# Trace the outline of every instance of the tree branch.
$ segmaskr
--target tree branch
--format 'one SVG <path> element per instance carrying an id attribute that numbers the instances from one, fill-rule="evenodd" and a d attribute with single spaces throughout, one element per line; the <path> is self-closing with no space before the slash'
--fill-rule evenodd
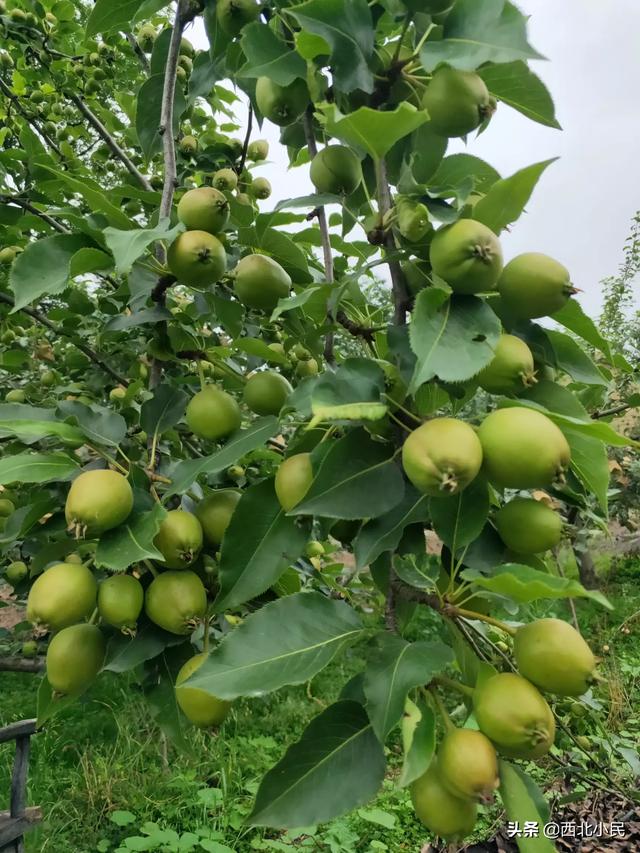
<path id="1" fill-rule="evenodd" d="M 44 658 L 29 659 L 14 657 L 0 657 L 0 672 L 24 672 L 37 674 L 43 671 L 45 667 L 45 663 Z"/>
<path id="2" fill-rule="evenodd" d="M 634 407 L 627 403 L 626 403 L 601 412 L 595 412 L 592 416 L 593 419 L 602 419 L 623 413 L 629 409 Z"/>
<path id="3" fill-rule="evenodd" d="M 240 162 L 236 169 L 237 174 L 241 175 L 245 167 L 249 145 L 253 127 L 253 105 L 249 102 L 248 120 L 247 129 L 243 145 Z"/>
<path id="4" fill-rule="evenodd" d="M 406 315 L 411 303 L 410 295 L 407 290 L 405 279 L 398 261 L 389 260 L 388 262 L 392 283 L 394 307 L 394 316 L 396 325 L 406 325 Z M 376 175 L 378 191 L 379 216 L 383 221 L 393 206 L 393 202 L 387 175 L 386 161 L 382 158 L 376 161 Z M 391 230 L 386 230 L 384 238 L 384 246 L 387 253 L 393 253 L 397 250 Z"/>
<path id="5" fill-rule="evenodd" d="M 324 206 L 320 206 L 315 209 L 321 236 L 325 274 L 326 279 L 329 284 L 333 284 L 335 279 L 333 257 L 327 218 Z M 313 109 L 311 105 L 305 112 L 303 120 L 306 140 L 311 160 L 317 155 L 318 151 L 313 130 Z M 330 364 L 335 364 L 334 347 L 334 335 L 331 330 L 327 335 L 325 341 L 324 354 L 326 361 Z"/>
<path id="6" fill-rule="evenodd" d="M 339 310 L 336 315 L 336 321 L 350 334 L 354 337 L 358 337 L 362 338 L 369 343 L 373 342 L 376 333 L 387 330 L 387 326 L 379 326 L 373 327 L 363 326 L 350 319 L 344 311 Z"/>
<path id="7" fill-rule="evenodd" d="M 126 38 L 140 62 L 141 66 L 147 74 L 150 72 L 150 64 L 146 55 L 139 45 L 135 37 L 132 33 L 126 33 Z"/>
<path id="8" fill-rule="evenodd" d="M 112 152 L 123 164 L 129 172 L 140 184 L 146 191 L 153 191 L 153 189 L 148 181 L 137 168 L 126 153 L 120 146 L 101 121 L 90 109 L 78 95 L 68 95 L 70 99 L 93 127 Z"/>
<path id="9" fill-rule="evenodd" d="M 73 335 L 67 332 L 61 327 L 53 323 L 38 310 L 28 307 L 21 307 L 19 310 L 31 317 L 39 323 L 47 328 L 56 335 L 68 338 L 73 344 L 78 349 L 82 352 L 92 361 L 101 368 L 120 384 L 127 386 L 129 385 L 129 380 L 122 376 L 103 360 L 101 356 L 92 349 L 81 342 Z M 14 300 L 6 293 L 0 291 L 0 301 L 15 308 Z"/>
<path id="10" fill-rule="evenodd" d="M 46 213 L 40 210 L 27 200 L 7 195 L 0 195 L 0 201 L 5 204 L 12 204 L 30 212 L 40 218 L 52 228 L 62 234 L 68 234 L 72 233 L 68 228 Z"/>

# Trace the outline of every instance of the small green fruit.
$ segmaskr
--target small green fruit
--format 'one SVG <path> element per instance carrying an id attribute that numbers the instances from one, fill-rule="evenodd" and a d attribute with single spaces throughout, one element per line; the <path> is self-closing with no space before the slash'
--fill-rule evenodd
<path id="1" fill-rule="evenodd" d="M 198 141 L 193 135 L 186 135 L 180 140 L 179 145 L 180 152 L 185 156 L 190 157 L 195 155 L 198 150 Z M 186 78 L 186 71 L 184 71 Z"/>
<path id="2" fill-rule="evenodd" d="M 38 646 L 37 642 L 32 640 L 33 641 L 25 641 L 22 646 L 21 652 L 23 657 L 27 659 L 32 659 L 36 657 L 38 653 Z"/>
<path id="3" fill-rule="evenodd" d="M 535 371 L 533 355 L 526 343 L 516 336 L 503 333 L 498 340 L 494 353 L 494 358 L 477 376 L 478 383 L 483 389 L 492 394 L 515 394 L 522 391 L 536 383 Z"/>
<path id="4" fill-rule="evenodd" d="M 59 563 L 53 566 L 37 577 L 30 590 L 27 601 L 27 620 L 48 630 L 59 630 L 90 616 L 96 605 L 97 583 L 92 573 L 82 564 Z"/>
<path id="5" fill-rule="evenodd" d="M 257 19 L 260 13 L 261 7 L 253 0 L 218 0 L 216 7 L 216 15 L 217 21 L 222 30 L 228 37 L 233 38 L 237 37 L 241 32 L 245 25 Z"/>
<path id="6" fill-rule="evenodd" d="M 119 386 L 110 390 L 109 395 L 110 401 L 115 402 L 119 402 L 123 401 L 126 397 L 127 392 L 125 387 Z"/>
<path id="7" fill-rule="evenodd" d="M 69 529 L 73 529 L 78 537 L 91 536 L 98 536 L 122 523 L 129 515 L 133 506 L 133 494 L 130 484 L 123 475 L 108 469 L 87 471 L 79 475 L 73 482 L 68 494 L 65 506 L 65 515 Z"/>
<path id="8" fill-rule="evenodd" d="M 49 645 L 46 660 L 46 672 L 49 683 L 56 694 L 67 696 L 77 696 L 84 692 L 95 680 L 103 665 L 106 649 L 105 639 L 98 627 L 88 624 L 79 624 L 65 628 L 53 637 Z"/>
<path id="9" fill-rule="evenodd" d="M 218 234 L 223 231 L 229 220 L 229 204 L 225 196 L 220 190 L 213 187 L 202 187 L 188 191 L 178 203 L 178 217 L 189 230 L 197 230 L 214 234 Z"/>
<path id="10" fill-rule="evenodd" d="M 407 241 L 416 243 L 422 241 L 432 228 L 428 210 L 424 204 L 415 202 L 407 199 L 403 199 L 396 205 L 397 222 L 397 226 L 400 233 Z"/>
<path id="11" fill-rule="evenodd" d="M 412 432 L 403 444 L 402 457 L 403 467 L 408 478 L 420 492 L 434 496 L 443 496 L 456 494 L 466 488 L 479 472 L 482 464 L 482 446 L 473 428 L 464 422 L 453 418 L 437 418 L 427 422 Z"/>
<path id="12" fill-rule="evenodd" d="M 312 358 L 304 361 L 299 361 L 296 365 L 295 372 L 298 377 L 303 378 L 317 375 L 319 372 L 319 367 L 318 362 Z"/>
<path id="13" fill-rule="evenodd" d="M 22 561 L 14 561 L 7 566 L 5 573 L 5 578 L 11 585 L 15 587 L 27 577 L 29 573 L 27 565 Z"/>
<path id="14" fill-rule="evenodd" d="M 423 99 L 423 105 L 429 114 L 431 128 L 437 135 L 447 137 L 461 137 L 478 128 L 481 123 L 493 113 L 494 106 L 486 85 L 480 76 L 472 72 L 462 71 L 446 66 L 442 66 L 435 71 Z"/>
<path id="15" fill-rule="evenodd" d="M 525 253 L 516 257 L 506 265 L 498 282 L 498 287 L 504 306 L 509 313 L 517 318 L 530 319 L 552 315 L 565 306 L 570 296 L 577 292 L 571 283 L 569 271 L 556 260 L 540 253 Z"/>
<path id="16" fill-rule="evenodd" d="M 300 117 L 308 105 L 310 97 L 306 82 L 300 78 L 296 78 L 289 86 L 280 86 L 268 77 L 261 77 L 257 79 L 256 90 L 256 101 L 260 113 L 275 124 L 282 127 L 290 125 Z"/>
<path id="17" fill-rule="evenodd" d="M 205 541 L 216 549 L 220 547 L 225 533 L 234 512 L 241 498 L 241 493 L 230 489 L 216 491 L 198 503 L 195 513 L 203 529 Z"/>
<path id="18" fill-rule="evenodd" d="M 291 289 L 291 279 L 287 272 L 276 261 L 265 255 L 253 254 L 245 257 L 238 264 L 235 271 L 234 286 L 235 292 L 240 302 L 249 307 L 267 311 L 272 311 L 277 305 L 279 300 L 288 297 Z"/>
<path id="19" fill-rule="evenodd" d="M 155 547 L 162 553 L 164 560 L 164 565 L 172 569 L 183 569 L 191 565 L 200 553 L 203 543 L 203 531 L 201 525 L 196 516 L 191 513 L 180 510 L 172 510 L 164 517 L 154 541 Z"/>
<path id="20" fill-rule="evenodd" d="M 514 655 L 519 670 L 522 675 L 542 690 L 562 696 L 580 696 L 587 691 L 593 678 L 596 662 L 594 655 L 582 636 L 568 623 L 560 619 L 547 618 L 537 620 L 518 629 L 514 639 Z"/>
<path id="21" fill-rule="evenodd" d="M 179 51 L 180 55 L 186 56 L 192 59 L 195 57 L 195 51 L 193 46 L 189 40 L 183 37 L 181 40 L 180 48 Z"/>
<path id="22" fill-rule="evenodd" d="M 24 390 L 20 389 L 11 389 L 5 396 L 5 401 L 8 403 L 24 403 L 26 400 L 26 394 Z"/>
<path id="23" fill-rule="evenodd" d="M 509 501 L 496 513 L 495 522 L 499 535 L 507 547 L 514 553 L 529 555 L 540 553 L 556 547 L 562 538 L 563 523 L 561 516 L 555 511 L 542 502 L 534 499 L 520 497 Z"/>
<path id="24" fill-rule="evenodd" d="M 180 283 L 196 288 L 204 288 L 217 282 L 225 274 L 227 263 L 226 253 L 221 241 L 208 232 L 201 230 L 192 230 L 183 233 L 172 243 L 169 249 L 167 258 L 169 267 Z"/>
<path id="25" fill-rule="evenodd" d="M 465 837 L 473 831 L 477 816 L 477 804 L 471 800 L 466 800 L 453 796 L 443 784 L 434 763 L 422 776 L 412 783 L 410 790 L 414 811 L 419 820 L 434 834 L 446 840 Z"/>
<path id="26" fill-rule="evenodd" d="M 363 179 L 361 161 L 350 148 L 340 145 L 331 145 L 318 152 L 312 161 L 310 169 L 310 178 L 318 192 L 340 195 L 350 195 L 357 189 Z"/>
<path id="27" fill-rule="evenodd" d="M 231 703 L 220 699 L 197 687 L 182 686 L 202 665 L 208 658 L 208 653 L 202 653 L 193 657 L 184 664 L 177 675 L 175 691 L 177 703 L 190 722 L 201 728 L 217 727 L 222 723 L 230 711 Z"/>
<path id="28" fill-rule="evenodd" d="M 186 635 L 192 633 L 206 613 L 207 603 L 206 591 L 198 575 L 189 570 L 163 572 L 155 578 L 147 589 L 145 597 L 145 611 L 150 620 L 163 629 L 177 635 Z"/>
<path id="29" fill-rule="evenodd" d="M 0 517 L 7 517 L 11 515 L 15 510 L 15 504 L 11 500 L 4 498 L 0 498 Z"/>
<path id="30" fill-rule="evenodd" d="M 232 192 L 238 187 L 238 174 L 232 169 L 226 168 L 217 171 L 213 177 L 213 186 L 217 189 L 224 192 Z"/>
<path id="31" fill-rule="evenodd" d="M 301 502 L 309 490 L 313 481 L 313 471 L 309 452 L 287 457 L 280 465 L 275 476 L 275 489 L 277 497 L 283 509 L 288 512 Z"/>
<path id="32" fill-rule="evenodd" d="M 258 199 L 265 200 L 271 196 L 272 192 L 272 188 L 270 183 L 265 177 L 258 177 L 252 181 L 249 187 L 249 193 Z"/>
<path id="33" fill-rule="evenodd" d="M 491 799 L 495 790 L 500 784 L 496 751 L 488 738 L 479 731 L 455 728 L 448 732 L 443 739 L 437 758 L 437 768 L 441 781 L 451 794 L 463 799 L 486 801 Z"/>
<path id="34" fill-rule="evenodd" d="M 308 543 L 305 549 L 306 556 L 310 558 L 323 556 L 325 553 L 325 549 L 321 542 L 314 540 Z"/>
<path id="35" fill-rule="evenodd" d="M 234 397 L 215 386 L 211 385 L 196 394 L 187 406 L 186 415 L 186 420 L 189 427 L 194 434 L 201 438 L 213 441 L 218 441 L 228 436 L 241 427 L 241 412 L 238 404 Z"/>
<path id="36" fill-rule="evenodd" d="M 471 219 L 461 219 L 452 225 L 443 227 L 436 232 L 430 247 L 430 261 L 434 273 L 448 283 L 455 293 L 467 295 L 491 291 L 495 288 L 503 266 L 502 252 L 499 240 L 491 230 L 481 223 Z"/>
<path id="37" fill-rule="evenodd" d="M 140 582 L 133 575 L 119 574 L 108 578 L 99 584 L 97 601 L 100 618 L 106 623 L 121 630 L 125 634 L 134 635 L 136 630 L 136 624 L 141 613 L 144 601 L 144 591 Z"/>
<path id="38" fill-rule="evenodd" d="M 554 482 L 562 482 L 570 463 L 571 452 L 565 437 L 557 426 L 542 413 L 523 407 L 510 407 L 496 410 L 486 417 L 478 429 L 478 434 L 484 454 L 484 468 L 490 481 L 500 488 L 526 489 L 547 487 Z"/>
<path id="39" fill-rule="evenodd" d="M 244 401 L 251 411 L 259 415 L 277 415 L 285 404 L 288 397 L 293 390 L 289 382 L 282 376 L 274 371 L 261 371 L 250 376 L 244 387 Z"/>
<path id="40" fill-rule="evenodd" d="M 254 162 L 263 161 L 267 159 L 269 152 L 269 144 L 267 140 L 255 140 L 249 144 L 247 151 L 248 159 Z"/>
<path id="41" fill-rule="evenodd" d="M 538 758 L 547 753 L 554 742 L 555 734 L 555 724 L 552 712 L 546 701 L 533 684 L 518 675 L 511 673 L 501 673 L 491 677 L 474 691 L 473 700 L 475 716 L 481 731 L 493 742 L 501 753 L 510 757 L 532 759 Z"/>

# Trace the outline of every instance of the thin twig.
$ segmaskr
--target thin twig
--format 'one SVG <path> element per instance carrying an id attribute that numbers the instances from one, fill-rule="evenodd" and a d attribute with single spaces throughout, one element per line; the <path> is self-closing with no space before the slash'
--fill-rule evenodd
<path id="1" fill-rule="evenodd" d="M 92 361 L 99 366 L 120 384 L 125 386 L 129 386 L 129 381 L 126 377 L 122 376 L 105 362 L 100 355 L 80 341 L 75 336 L 64 330 L 64 328 L 53 323 L 38 310 L 26 306 L 19 309 L 19 310 L 31 317 L 39 323 L 47 328 L 57 336 L 63 336 L 69 339 L 74 345 L 78 349 L 82 352 Z M 0 291 L 0 300 L 8 305 L 15 307 L 13 299 L 6 293 Z"/>
<path id="2" fill-rule="evenodd" d="M 253 109 L 253 105 L 249 103 L 248 117 L 246 134 L 245 135 L 240 161 L 236 168 L 237 175 L 241 175 L 244 170 L 247 158 L 249 145 L 253 127 L 253 120 L 254 114 Z"/>
<path id="3" fill-rule="evenodd" d="M 150 64 L 146 55 L 138 43 L 135 37 L 132 33 L 126 33 L 126 38 L 137 57 L 142 67 L 147 74 L 150 72 Z"/>
<path id="4" fill-rule="evenodd" d="M 392 282 L 395 321 L 396 325 L 405 325 L 407 312 L 411 303 L 410 297 L 399 262 L 394 260 L 389 260 L 388 264 Z M 379 158 L 376 163 L 376 173 L 378 192 L 379 214 L 383 222 L 393 205 L 387 173 L 385 158 Z M 384 237 L 384 245 L 387 253 L 396 253 L 395 241 L 391 230 L 386 230 Z"/>
<path id="5" fill-rule="evenodd" d="M 40 210 L 27 200 L 22 198 L 5 195 L 0 195 L 0 201 L 5 204 L 12 204 L 21 207 L 40 218 L 55 230 L 62 234 L 70 234 L 71 232 L 68 228 L 48 214 Z"/>

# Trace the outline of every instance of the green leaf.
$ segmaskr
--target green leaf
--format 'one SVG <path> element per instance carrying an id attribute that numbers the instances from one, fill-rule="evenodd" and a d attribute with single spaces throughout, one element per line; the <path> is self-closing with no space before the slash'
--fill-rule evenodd
<path id="1" fill-rule="evenodd" d="M 445 292 L 436 288 L 427 288 L 418 294 L 409 333 L 411 348 L 418 358 L 410 388 L 411 392 L 435 377 L 447 382 L 462 382 L 478 374 L 493 358 L 494 350 L 501 332 L 501 324 L 495 314 L 483 300 L 474 296 L 455 296 L 448 298 Z"/>
<path id="2" fill-rule="evenodd" d="M 443 159 L 435 173 L 429 180 L 429 187 L 440 189 L 449 187 L 455 188 L 472 178 L 474 189 L 484 194 L 500 179 L 500 175 L 492 166 L 481 159 L 472 155 L 464 153 L 458 153 Z"/>
<path id="3" fill-rule="evenodd" d="M 330 204 L 342 204 L 342 199 L 340 196 L 328 193 L 317 193 L 310 195 L 285 199 L 279 202 L 274 209 L 274 212 L 290 209 L 303 208 L 313 209 Z"/>
<path id="4" fill-rule="evenodd" d="M 523 212 L 541 175 L 557 158 L 551 159 L 523 168 L 510 177 L 496 181 L 488 192 L 475 206 L 473 210 L 473 218 L 481 222 L 498 234 L 518 219 Z"/>
<path id="5" fill-rule="evenodd" d="M 428 515 L 428 498 L 407 485 L 404 497 L 401 502 L 387 513 L 369 521 L 362 527 L 353 544 L 357 568 L 361 569 L 375 561 L 383 552 L 395 550 L 400 541 L 406 527 L 417 522 L 426 522 Z"/>
<path id="6" fill-rule="evenodd" d="M 508 563 L 495 568 L 489 578 L 476 570 L 466 568 L 462 573 L 462 577 L 473 582 L 477 586 L 495 593 L 506 596 L 518 602 L 525 603 L 545 599 L 558 599 L 574 597 L 583 597 L 590 598 L 609 609 L 613 608 L 604 596 L 598 590 L 587 590 L 577 580 L 548 574 L 525 565 Z"/>
<path id="7" fill-rule="evenodd" d="M 434 554 L 422 553 L 418 554 L 408 554 L 404 555 L 394 554 L 393 559 L 393 568 L 396 574 L 403 582 L 412 587 L 424 591 L 431 591 L 435 588 L 435 584 L 441 570 L 440 558 Z"/>
<path id="8" fill-rule="evenodd" d="M 500 777 L 499 793 L 505 807 L 507 819 L 523 828 L 526 823 L 542 828 L 548 820 L 549 816 L 548 808 L 541 793 L 533 781 L 519 768 L 501 759 L 499 763 Z M 515 837 L 520 853 L 554 853 L 557 848 L 553 841 L 546 837 L 541 832 L 537 835 L 529 837 L 524 835 Z"/>
<path id="9" fill-rule="evenodd" d="M 171 319 L 172 315 L 166 308 L 155 306 L 156 307 L 141 310 L 130 314 L 124 314 L 116 316 L 107 322 L 103 330 L 104 333 L 123 331 L 143 325 L 159 323 Z"/>
<path id="10" fill-rule="evenodd" d="M 425 773 L 429 767 L 435 752 L 436 730 L 436 722 L 434 713 L 421 697 L 417 705 L 407 698 L 402 726 L 404 758 L 401 774 L 399 780 L 400 787 L 406 787 Z"/>
<path id="11" fill-rule="evenodd" d="M 358 809 L 357 814 L 361 819 L 378 826 L 381 826 L 387 829 L 392 829 L 396 826 L 397 819 L 396 815 L 378 808 L 373 808 L 369 809 Z M 373 842 L 371 846 L 373 849 Z"/>
<path id="12" fill-rule="evenodd" d="M 37 727 L 40 729 L 46 722 L 78 700 L 77 696 L 54 696 L 53 690 L 45 674 L 41 680 L 38 688 L 37 699 Z"/>
<path id="13" fill-rule="evenodd" d="M 379 739 L 383 742 L 401 719 L 408 692 L 411 688 L 426 684 L 437 674 L 441 673 L 453 659 L 453 651 L 441 642 L 423 642 L 409 643 L 388 633 L 379 636 L 379 648 L 365 670 L 364 691 L 367 701 L 366 707 L 374 729 Z"/>
<path id="14" fill-rule="evenodd" d="M 172 482 L 166 493 L 166 497 L 184 493 L 197 479 L 203 473 L 214 474 L 219 473 L 235 463 L 243 456 L 261 446 L 278 432 L 280 426 L 276 417 L 266 417 L 257 419 L 248 429 L 239 431 L 232 436 L 223 448 L 211 456 L 185 460 L 178 463 L 170 470 L 169 476 Z"/>
<path id="15" fill-rule="evenodd" d="M 552 345 L 555 354 L 558 367 L 570 375 L 575 381 L 587 384 L 607 386 L 608 383 L 593 361 L 574 339 L 564 333 L 551 330 L 545 330 Z"/>
<path id="16" fill-rule="evenodd" d="M 117 29 L 130 30 L 132 22 L 143 0 L 97 0 L 91 12 L 86 27 L 86 35 L 88 39 L 99 33 L 105 33 Z"/>
<path id="17" fill-rule="evenodd" d="M 312 485 L 304 499 L 291 511 L 291 515 L 317 515 L 329 518 L 338 518 L 350 520 L 376 517 L 388 511 L 402 499 L 404 492 L 404 482 L 400 469 L 394 460 L 392 447 L 375 441 L 363 429 L 357 429 L 335 442 L 319 463 Z"/>
<path id="18" fill-rule="evenodd" d="M 82 248 L 74 254 L 71 260 L 69 277 L 72 279 L 93 272 L 110 269 L 113 267 L 113 261 L 110 255 L 103 251 L 95 248 Z"/>
<path id="19" fill-rule="evenodd" d="M 587 492 L 594 495 L 604 512 L 608 514 L 608 493 L 610 477 L 609 462 L 606 447 L 603 443 L 568 427 L 563 424 L 562 431 L 569 444 L 571 451 L 571 468 L 585 488 Z"/>
<path id="20" fill-rule="evenodd" d="M 6 519 L 6 523 L 0 534 L 0 544 L 14 543 L 32 529 L 44 515 L 50 512 L 55 512 L 60 508 L 57 500 L 53 495 L 41 496 L 35 495 L 28 498 L 33 503 L 18 508 Z"/>
<path id="21" fill-rule="evenodd" d="M 549 127 L 562 129 L 556 118 L 554 102 L 545 84 L 527 65 L 524 61 L 519 60 L 511 63 L 486 65 L 478 72 L 486 84 L 491 94 L 532 120 Z"/>
<path id="22" fill-rule="evenodd" d="M 445 21 L 443 38 L 439 40 L 429 40 L 420 51 L 421 63 L 426 71 L 433 71 L 442 61 L 458 69 L 473 71 L 488 62 L 505 63 L 520 60 L 544 58 L 532 48 L 527 39 L 526 18 L 514 5 L 504 0 L 483 0 L 482 4 L 474 0 L 458 0 Z"/>
<path id="23" fill-rule="evenodd" d="M 362 632 L 362 625 L 355 611 L 346 603 L 332 600 L 316 592 L 292 594 L 268 604 L 246 618 L 242 624 L 228 635 L 186 684 L 200 689 L 222 699 L 231 700 L 241 696 L 260 696 L 286 685 L 305 683 L 322 669 L 348 644 L 358 639 Z"/>
<path id="24" fill-rule="evenodd" d="M 16 482 L 23 483 L 40 483 L 54 481 L 66 481 L 73 475 L 79 466 L 79 462 L 63 453 L 24 453 L 0 459 L 0 484 L 4 485 Z"/>
<path id="25" fill-rule="evenodd" d="M 278 37 L 269 25 L 254 22 L 243 28 L 241 42 L 242 49 L 248 62 L 238 72 L 241 77 L 255 78 L 263 76 L 268 77 L 280 86 L 287 86 L 298 78 L 306 79 L 307 69 L 306 62 L 296 51 L 292 50 L 284 40 Z"/>
<path id="26" fill-rule="evenodd" d="M 84 442 L 84 435 L 81 431 L 70 425 L 54 421 L 37 421 L 1 418 L 0 423 L 0 435 L 5 436 L 13 435 L 28 445 L 49 436 L 55 436 L 71 442 Z"/>
<path id="27" fill-rule="evenodd" d="M 286 516 L 275 495 L 273 480 L 265 480 L 244 491 L 231 519 L 222 542 L 219 575 L 220 590 L 214 604 L 217 613 L 244 603 L 268 590 L 292 563 L 302 555 L 308 537 L 307 530 L 292 517 Z"/>
<path id="28" fill-rule="evenodd" d="M 453 553 L 471 544 L 481 533 L 487 521 L 490 507 L 489 491 L 486 480 L 479 475 L 470 485 L 457 495 L 446 497 L 432 497 L 429 503 L 429 510 L 434 530 Z"/>
<path id="29" fill-rule="evenodd" d="M 244 337 L 234 341 L 232 345 L 233 350 L 245 353 L 271 363 L 283 365 L 287 364 L 288 360 L 285 354 L 270 349 L 267 343 L 261 339 Z"/>
<path id="30" fill-rule="evenodd" d="M 275 321 L 283 314 L 287 312 L 298 308 L 302 308 L 309 303 L 319 298 L 326 303 L 333 289 L 333 285 L 311 286 L 306 287 L 298 293 L 290 297 L 280 299 L 277 306 L 272 313 L 271 320 Z"/>
<path id="31" fill-rule="evenodd" d="M 116 272 L 121 275 L 128 274 L 137 260 L 142 256 L 149 245 L 156 240 L 163 240 L 170 244 L 174 240 L 178 233 L 184 230 L 181 224 L 171 227 L 170 218 L 162 219 L 155 228 L 121 230 L 113 228 L 105 228 L 104 233 L 106 242 L 115 259 L 116 265 Z"/>
<path id="32" fill-rule="evenodd" d="M 409 135 L 428 120 L 428 115 L 425 110 L 419 111 L 409 103 L 403 102 L 393 111 L 380 111 L 367 107 L 362 107 L 346 115 L 342 114 L 334 104 L 322 104 L 318 106 L 318 117 L 328 133 L 340 140 L 366 152 L 375 160 L 383 158 L 399 140 Z"/>
<path id="33" fill-rule="evenodd" d="M 384 750 L 376 737 L 363 707 L 354 701 L 340 701 L 330 706 L 310 723 L 299 741 L 291 746 L 281 760 L 263 779 L 257 794 L 254 808 L 247 821 L 250 825 L 283 828 L 315 825 L 330 820 L 366 803 L 375 795 L 383 781 L 385 766 Z"/>
<path id="34" fill-rule="evenodd" d="M 178 388 L 167 384 L 154 388 L 153 397 L 143 403 L 140 413 L 140 424 L 143 430 L 150 436 L 155 434 L 159 435 L 175 426 L 184 415 L 189 398 L 185 392 Z"/>
<path id="35" fill-rule="evenodd" d="M 155 559 L 162 559 L 162 553 L 152 544 L 166 515 L 166 510 L 160 504 L 156 504 L 151 511 L 142 513 L 133 512 L 123 524 L 103 534 L 99 541 L 95 559 L 96 565 L 107 568 L 114 572 L 123 572 L 132 564 L 148 558 Z"/>
<path id="36" fill-rule="evenodd" d="M 386 403 L 381 397 L 385 389 L 385 375 L 380 366 L 370 360 L 359 358 L 347 358 L 336 371 L 323 374 L 315 385 L 311 396 L 311 409 L 313 417 L 309 429 L 324 421 L 341 420 L 378 420 L 386 414 L 388 407 Z"/>
<path id="37" fill-rule="evenodd" d="M 300 31 L 295 34 L 296 51 L 306 60 L 312 60 L 319 56 L 329 56 L 331 52 L 331 48 L 327 42 L 320 36 L 304 31 Z"/>
<path id="38" fill-rule="evenodd" d="M 371 11 L 366 0 L 311 0 L 300 5 L 291 7 L 286 11 L 294 17 L 303 30 L 322 37 L 331 48 L 330 61 L 334 84 L 341 92 L 348 93 L 358 89 L 368 93 L 373 92 L 374 78 L 368 64 L 374 52 L 375 36 Z"/>
<path id="39" fill-rule="evenodd" d="M 14 312 L 38 300 L 44 295 L 52 295 L 62 292 L 67 286 L 70 280 L 72 259 L 77 252 L 93 242 L 83 234 L 60 234 L 28 243 L 23 252 L 19 254 L 11 268 L 9 279 L 15 302 Z"/>
<path id="40" fill-rule="evenodd" d="M 579 302 L 575 299 L 571 298 L 561 310 L 552 315 L 552 319 L 577 335 L 604 354 L 607 358 L 611 359 L 611 349 L 609 344 L 601 334 L 594 322 L 583 310 Z"/>
<path id="41" fill-rule="evenodd" d="M 81 180 L 74 178 L 66 172 L 43 166 L 42 167 L 53 176 L 47 182 L 55 178 L 56 182 L 63 182 L 72 192 L 80 195 L 94 213 L 101 212 L 106 216 L 111 225 L 125 229 L 131 226 L 130 218 L 111 202 L 99 184 L 84 175 Z"/>
<path id="42" fill-rule="evenodd" d="M 157 73 L 147 78 L 138 91 L 135 123 L 139 141 L 145 157 L 148 160 L 162 148 L 162 137 L 159 132 L 161 111 L 161 104 L 164 85 L 164 73 Z M 176 85 L 174 92 L 173 130 L 174 136 L 177 136 L 180 124 L 180 119 L 187 106 L 181 86 Z"/>
<path id="43" fill-rule="evenodd" d="M 123 417 L 110 409 L 94 404 L 89 407 L 77 401 L 65 400 L 58 404 L 58 412 L 67 420 L 72 419 L 90 442 L 117 447 L 126 437 L 127 425 Z"/>
<path id="44" fill-rule="evenodd" d="M 120 633 L 111 636 L 108 642 L 106 655 L 103 670 L 119 673 L 132 671 L 146 661 L 155 658 L 167 648 L 184 642 L 184 638 L 169 633 L 150 623 L 146 623 L 141 627 L 133 638 Z"/>

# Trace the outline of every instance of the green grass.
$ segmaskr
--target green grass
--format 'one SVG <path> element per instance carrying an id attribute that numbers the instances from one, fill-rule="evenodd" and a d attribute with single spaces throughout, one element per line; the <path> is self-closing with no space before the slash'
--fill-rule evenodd
<path id="1" fill-rule="evenodd" d="M 137 834 L 146 821 L 183 834 L 205 827 L 210 839 L 228 847 L 211 848 L 217 853 L 299 849 L 343 853 L 354 851 L 419 851 L 429 835 L 413 818 L 406 791 L 399 790 L 394 783 L 401 760 L 399 739 L 389 745 L 389 774 L 377 799 L 359 812 L 319 828 L 313 837 L 297 838 L 276 832 L 241 828 L 260 778 L 321 708 L 315 696 L 327 703 L 335 699 L 342 685 L 362 666 L 361 650 L 352 650 L 313 680 L 309 693 L 305 687 L 282 690 L 276 695 L 239 702 L 219 735 L 190 731 L 188 754 L 164 745 L 134 682 L 107 673 L 87 698 L 53 720 L 34 739 L 29 781 L 29 802 L 43 806 L 46 821 L 27 837 L 27 853 L 90 853 L 131 849 L 172 850 L 208 849 L 199 847 L 160 846 L 118 847 L 123 839 Z M 630 634 L 621 633 L 618 626 L 640 607 L 638 581 L 621 572 L 620 582 L 611 582 L 607 592 L 616 609 L 610 613 L 590 602 L 579 603 L 580 619 L 596 653 L 603 656 L 601 667 L 609 681 L 611 699 L 603 718 L 607 732 L 622 743 L 638 741 L 640 725 L 635 709 L 640 698 L 640 657 L 637 634 L 638 621 L 629 622 Z M 1 676 L 0 724 L 35 715 L 37 676 L 6 673 Z M 594 739 L 593 765 L 583 758 L 587 770 L 608 759 L 614 768 L 624 763 L 610 748 L 593 714 L 571 722 L 575 732 Z M 0 747 L 0 809 L 8 800 L 8 781 L 12 756 L 10 747 Z M 476 837 L 487 838 L 502 821 L 498 806 L 483 814 Z M 558 603 L 553 610 L 567 617 L 566 604 Z M 543 771 L 555 773 L 553 765 L 546 763 Z"/>

